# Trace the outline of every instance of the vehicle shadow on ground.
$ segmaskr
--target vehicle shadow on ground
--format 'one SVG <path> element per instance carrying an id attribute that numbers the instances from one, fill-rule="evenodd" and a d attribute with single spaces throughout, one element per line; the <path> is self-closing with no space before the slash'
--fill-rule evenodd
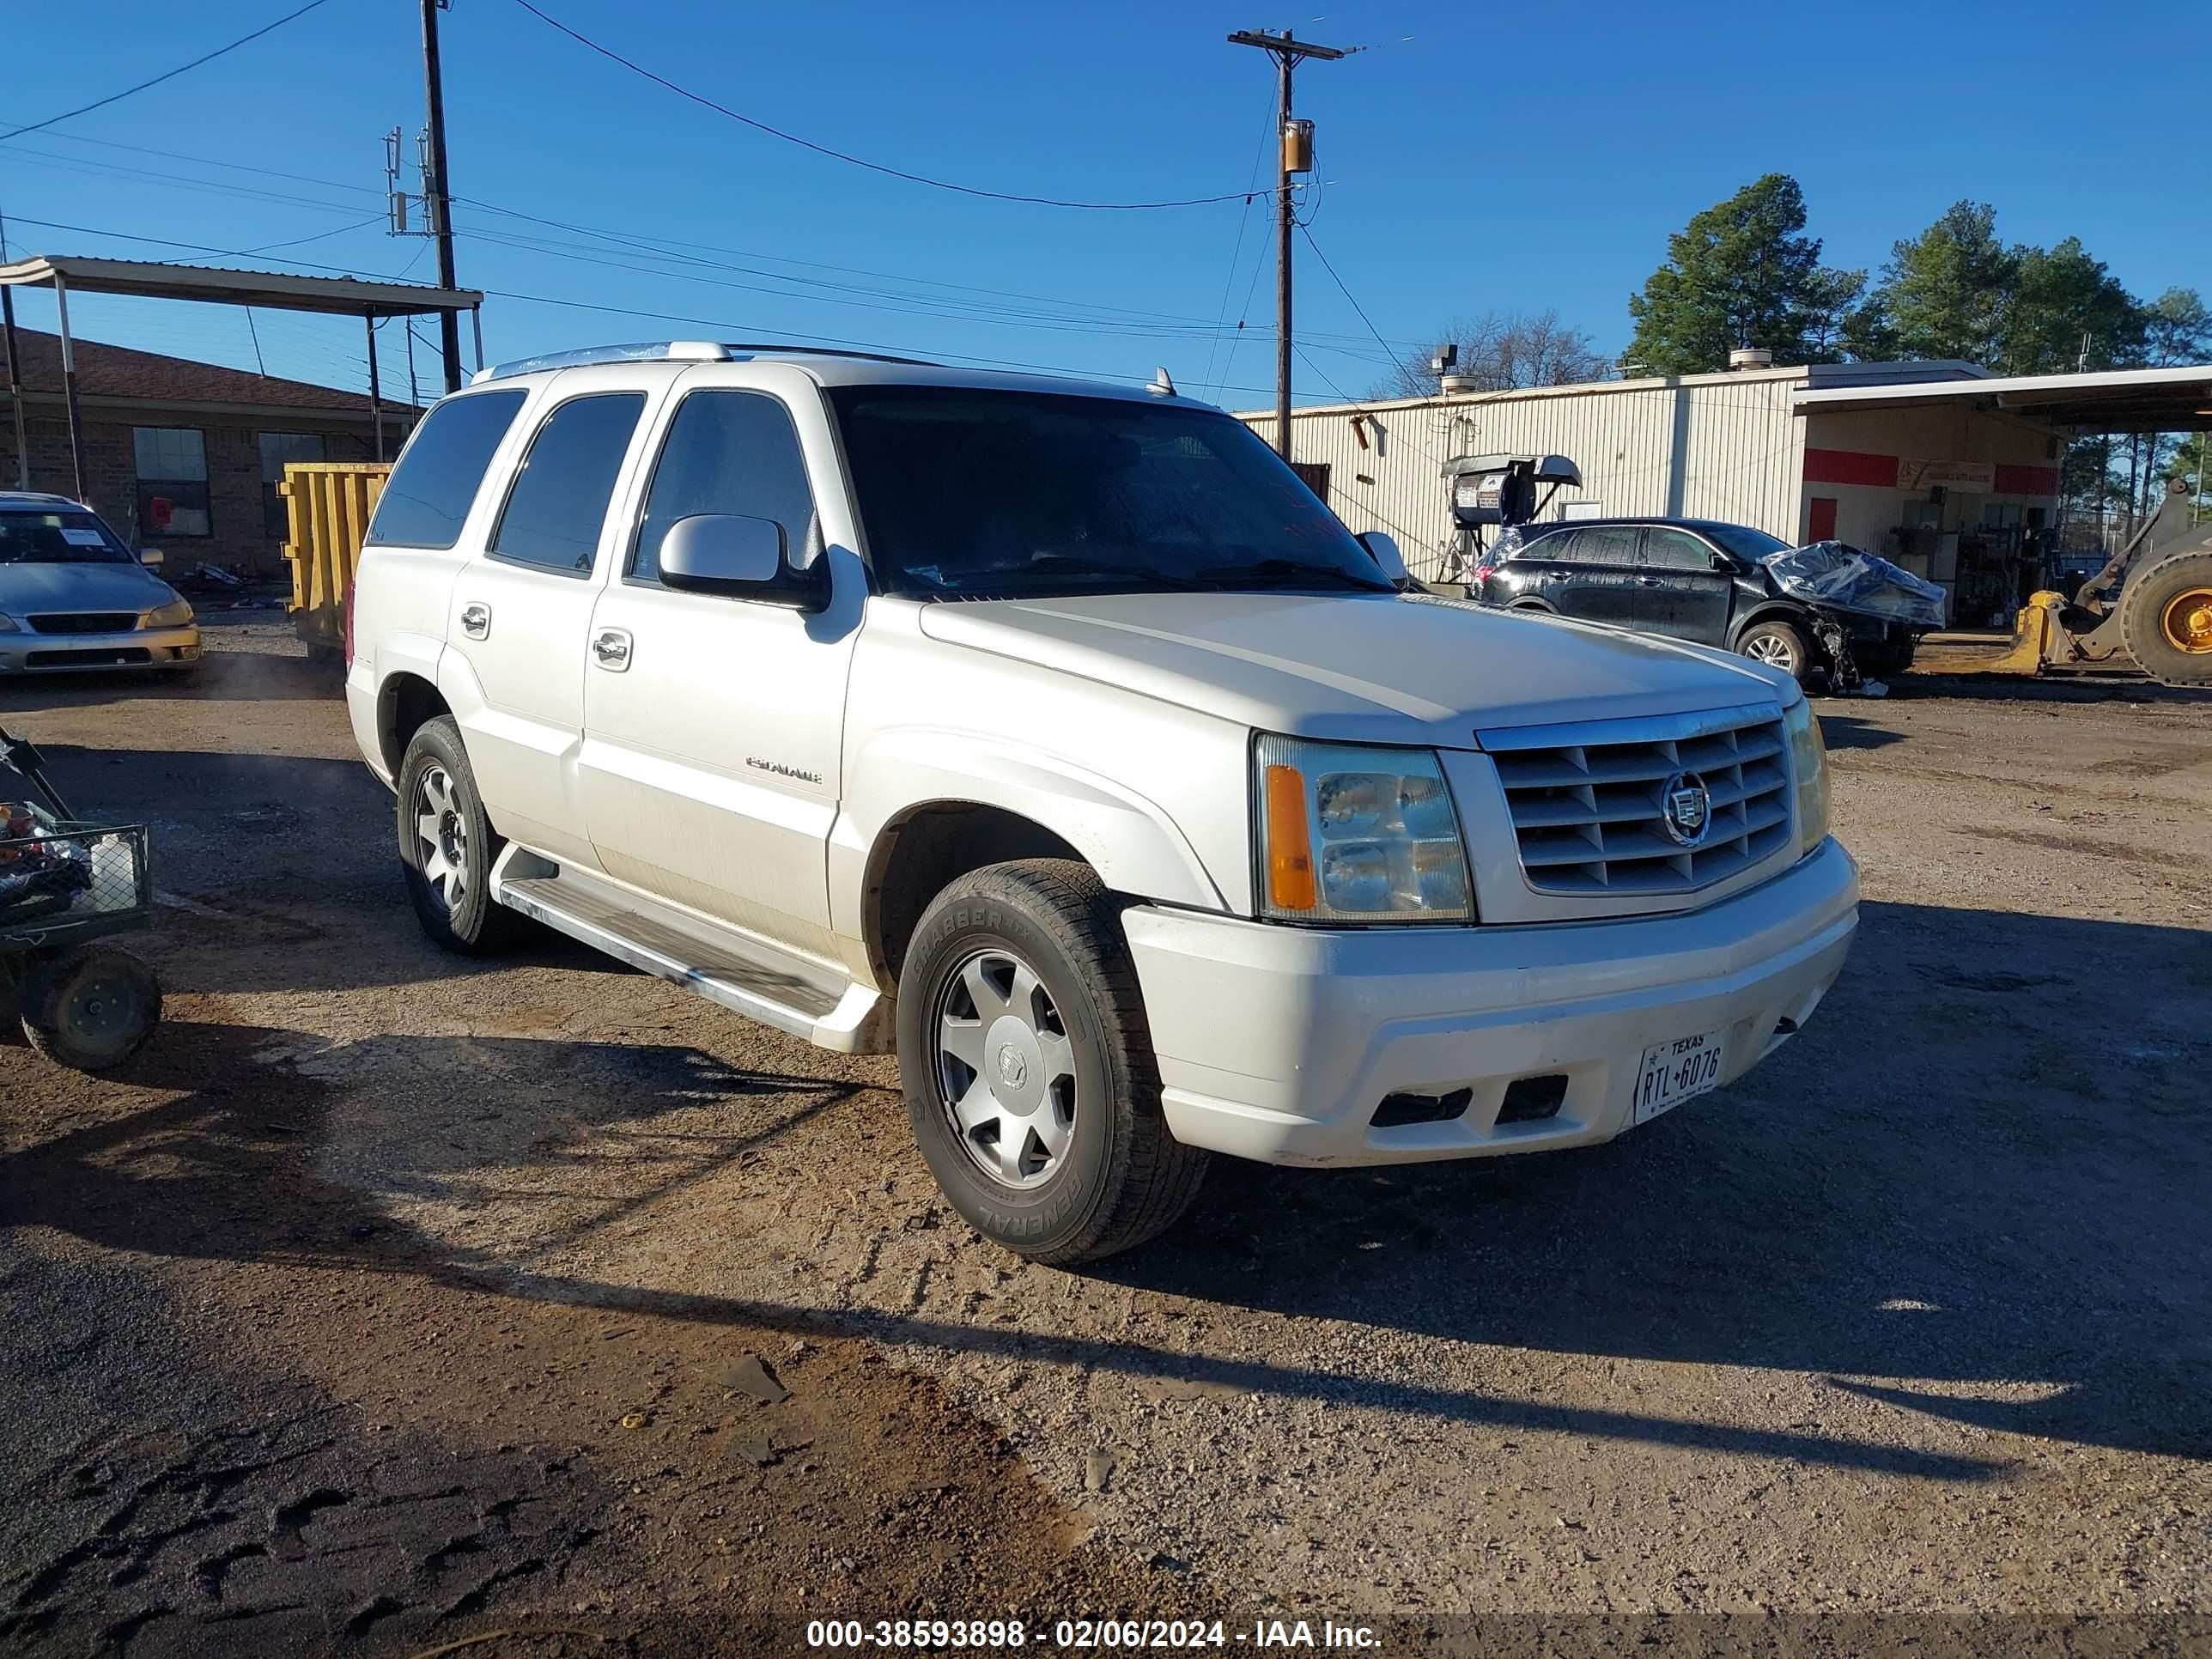
<path id="1" fill-rule="evenodd" d="M 167 990 L 214 994 L 331 991 L 423 982 L 532 965 L 629 976 L 634 970 L 544 927 L 528 927 L 514 951 L 491 961 L 456 957 L 429 945 L 413 916 L 398 861 L 392 796 L 358 760 L 197 750 L 107 750 L 56 743 L 40 745 L 49 776 L 77 815 L 94 821 L 147 826 L 156 891 L 155 937 L 134 945 L 157 963 Z M 0 799 L 28 793 L 0 769 Z"/>
<path id="2" fill-rule="evenodd" d="M 1526 1158 L 1349 1172 L 1316 1179 L 1218 1160 L 1202 1206 L 1168 1247 L 1102 1264 L 1114 1282 L 1297 1316 L 1350 1321 L 1510 1347 L 1811 1372 L 1863 1395 L 1976 1427 L 2202 1459 L 2212 1458 L 2212 1407 L 2201 1385 L 2212 1355 L 2212 1166 L 2203 1079 L 2212 1051 L 2200 1012 L 2212 997 L 2212 942 L 2202 931 L 1869 902 L 1853 961 L 1805 1034 L 1736 1085 L 1601 1149 Z"/>
<path id="3" fill-rule="evenodd" d="M 280 657 L 257 652 L 206 650 L 198 667 L 188 672 L 163 670 L 73 672 L 14 681 L 0 688 L 0 715 L 12 720 L 18 711 L 96 707 L 145 701 L 242 702 L 334 701 L 343 697 L 343 672 L 335 665 L 300 657 Z"/>
<path id="4" fill-rule="evenodd" d="M 764 1299 L 681 1293 L 595 1279 L 534 1266 L 585 1234 L 606 1231 L 869 1090 L 850 1082 L 738 1072 L 696 1050 L 523 1039 L 374 1039 L 335 1048 L 321 1037 L 265 1027 L 165 1025 L 132 1083 L 181 1092 L 133 1112 L 98 1113 L 0 1161 L 0 1224 L 51 1228 L 112 1250 L 178 1258 L 414 1275 L 446 1288 L 796 1334 L 862 1336 L 891 1347 L 939 1348 L 1397 1410 L 1495 1429 L 1644 1441 L 1937 1478 L 1977 1480 L 1996 1473 L 1994 1462 L 1799 1431 L 1770 1431 L 1528 1401 L 1413 1382 L 1394 1383 L 1279 1364 L 1161 1350 L 1131 1342 L 965 1324 L 866 1307 L 834 1314 Z M 331 1116 L 387 1088 L 408 1101 L 465 1101 L 432 1117 L 394 1117 L 383 1138 Z M 467 1212 L 485 1205 L 532 1207 L 532 1249 L 470 1246 Z M 669 1131 L 658 1119 L 707 1101 L 736 1115 L 725 1131 Z M 403 1203 L 436 1217 L 434 1234 L 400 1218 Z M 749 1229 L 734 1216 L 720 1247 L 741 1251 Z M 1205 1243 L 1176 1238 L 1157 1247 L 1169 1252 Z M 549 1067 L 565 1087 L 545 1089 Z"/>
<path id="5" fill-rule="evenodd" d="M 1532 1158 L 1326 1174 L 1219 1163 L 1194 1215 L 1158 1243 L 1092 1270 L 1113 1283 L 1257 1311 L 1538 1351 L 1797 1372 L 1954 1425 L 2200 1459 L 2212 1457 L 2212 1410 L 2199 1385 L 2212 1358 L 2202 1024 L 2212 967 L 2199 932 L 1870 903 L 1859 954 L 1809 1031 L 1745 1082 L 1601 1150 Z M 6 1218 L 153 1255 L 353 1265 L 508 1295 L 796 1331 L 836 1330 L 878 1340 L 1359 1404 L 1480 1425 L 1674 1444 L 1898 1474 L 1969 1480 L 1996 1473 L 1996 1457 L 1856 1437 L 1810 1421 L 1783 1431 L 1497 1395 L 1413 1377 L 1399 1380 L 866 1309 L 830 1316 L 764 1300 L 664 1292 L 538 1268 L 571 1239 L 629 1218 L 823 1112 L 881 1109 L 850 1081 L 739 1072 L 695 1050 L 515 1038 L 378 1038 L 342 1048 L 292 1031 L 187 1024 L 165 1030 L 137 1084 L 182 1091 L 142 1109 L 75 1125 L 0 1162 Z M 469 1243 L 471 1204 L 540 1206 L 529 1252 Z M 384 1093 L 440 1106 L 427 1121 L 410 1104 L 379 1132 L 327 1121 Z M 443 1210 L 435 1235 L 398 1218 L 380 1194 Z M 1949 1042 L 1890 1039 L 1900 1020 L 1948 1033 Z M 720 1247 L 742 1253 L 749 1227 L 738 1201 Z M 2105 1006 L 2116 984 L 2132 988 L 2124 1009 Z M 720 1117 L 662 1121 L 703 1104 Z M 624 1178 L 594 1183 L 613 1158 Z"/>
<path id="6" fill-rule="evenodd" d="M 1905 741 L 1905 734 L 1858 716 L 1822 712 L 1818 716 L 1825 746 L 1830 750 L 1876 750 Z"/>

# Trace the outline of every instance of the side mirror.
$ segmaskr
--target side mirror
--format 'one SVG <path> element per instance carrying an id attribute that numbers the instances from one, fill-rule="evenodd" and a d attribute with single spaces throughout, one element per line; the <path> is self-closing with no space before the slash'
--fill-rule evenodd
<path id="1" fill-rule="evenodd" d="M 826 608 L 830 599 L 827 557 L 818 557 L 809 569 L 795 572 L 786 562 L 787 531 L 775 520 L 745 515 L 697 514 L 680 518 L 671 526 L 659 546 L 659 571 L 662 584 L 669 589 L 744 599 L 814 613 Z"/>
<path id="2" fill-rule="evenodd" d="M 1394 538 L 1383 532 L 1371 531 L 1360 533 L 1356 538 L 1374 561 L 1386 578 L 1402 589 L 1410 583 L 1409 572 Z"/>
<path id="3" fill-rule="evenodd" d="M 158 549 L 142 549 L 137 556 L 141 565 L 149 568 L 157 568 L 164 563 L 164 552 Z"/>

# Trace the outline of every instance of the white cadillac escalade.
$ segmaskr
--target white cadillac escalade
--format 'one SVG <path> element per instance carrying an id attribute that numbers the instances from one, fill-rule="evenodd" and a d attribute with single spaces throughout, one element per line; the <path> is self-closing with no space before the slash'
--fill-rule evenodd
<path id="1" fill-rule="evenodd" d="M 915 1137 L 948 1199 L 981 1232 L 1029 1256 L 1066 1264 L 1130 1247 L 1166 1229 L 1194 1199 L 1209 1152 L 1329 1168 L 1531 1151 L 1602 1142 L 1745 1072 L 1801 1027 L 1841 970 L 1856 925 L 1856 866 L 1828 832 L 1823 751 L 1814 714 L 1788 676 L 1715 651 L 1405 592 L 1395 548 L 1351 534 L 1258 438 L 1222 411 L 1173 395 L 874 359 L 683 343 L 580 352 L 485 371 L 422 422 L 380 498 L 349 608 L 348 699 L 363 756 L 398 794 L 398 847 L 422 926 L 456 951 L 494 950 L 526 915 L 762 1022 L 839 1051 L 896 1051 Z"/>

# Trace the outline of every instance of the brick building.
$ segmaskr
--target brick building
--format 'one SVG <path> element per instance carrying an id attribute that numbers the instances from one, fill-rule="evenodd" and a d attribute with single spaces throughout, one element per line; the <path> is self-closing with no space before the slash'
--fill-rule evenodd
<path id="1" fill-rule="evenodd" d="M 368 460 L 374 456 L 369 401 L 365 396 L 297 381 L 267 377 L 173 356 L 74 338 L 89 501 L 124 536 L 166 550 L 172 566 L 204 560 L 264 577 L 280 574 L 286 532 L 283 504 L 274 489 L 286 460 Z M 76 494 L 63 394 L 58 336 L 19 327 L 17 337 L 29 455 L 27 488 Z M 0 489 L 20 484 L 14 410 L 0 406 Z M 393 454 L 421 410 L 388 401 L 382 405 L 386 456 Z"/>

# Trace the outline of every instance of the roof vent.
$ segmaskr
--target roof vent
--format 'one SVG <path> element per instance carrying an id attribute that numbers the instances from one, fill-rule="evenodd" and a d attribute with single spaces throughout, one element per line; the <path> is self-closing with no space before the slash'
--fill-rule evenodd
<path id="1" fill-rule="evenodd" d="M 1733 373 L 1771 368 L 1773 365 L 1773 353 L 1768 348 L 1742 347 L 1730 350 L 1728 368 Z"/>
<path id="2" fill-rule="evenodd" d="M 1462 374 L 1444 374 L 1439 379 L 1440 390 L 1447 395 L 1476 392 L 1480 388 L 1478 379 L 1474 375 Z"/>

